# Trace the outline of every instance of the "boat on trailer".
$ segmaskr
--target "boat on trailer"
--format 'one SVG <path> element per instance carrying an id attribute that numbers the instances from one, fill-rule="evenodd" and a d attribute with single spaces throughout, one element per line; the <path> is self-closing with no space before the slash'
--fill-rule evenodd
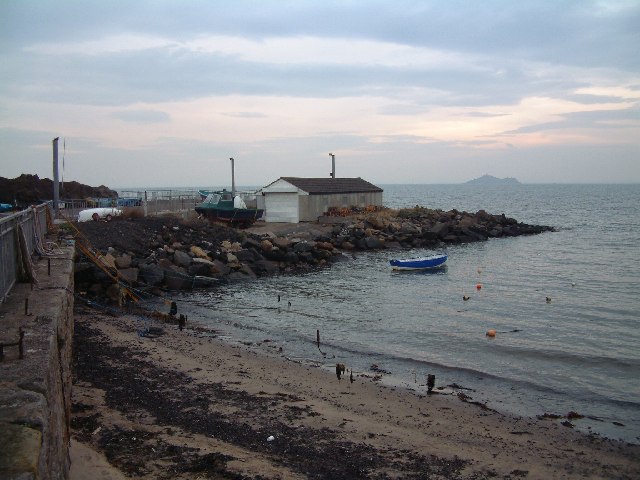
<path id="1" fill-rule="evenodd" d="M 394 259 L 389 261 L 393 269 L 394 270 L 412 270 L 435 269 L 444 267 L 448 258 L 447 254 L 438 254 L 435 255 L 410 259 Z"/>
<path id="2" fill-rule="evenodd" d="M 224 191 L 216 193 L 209 193 L 205 200 L 201 203 L 195 206 L 195 211 L 206 218 L 216 221 L 220 221 L 242 226 L 248 226 L 263 216 L 263 210 L 256 208 L 248 208 L 243 200 L 240 196 L 235 196 L 230 192 Z"/>

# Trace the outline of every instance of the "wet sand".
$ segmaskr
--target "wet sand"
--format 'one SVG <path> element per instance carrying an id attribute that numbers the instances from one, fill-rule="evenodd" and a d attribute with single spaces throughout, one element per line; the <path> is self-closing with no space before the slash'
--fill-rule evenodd
<path id="1" fill-rule="evenodd" d="M 133 316 L 111 316 L 77 306 L 75 319 L 73 409 L 72 480 L 137 478 L 148 479 L 190 479 L 199 478 L 254 479 L 447 478 L 640 478 L 640 447 L 582 434 L 562 425 L 558 420 L 520 418 L 503 415 L 448 395 L 419 395 L 403 390 L 384 387 L 355 371 L 353 384 L 348 373 L 339 381 L 334 372 L 290 361 L 277 345 L 264 344 L 260 347 L 224 343 L 210 330 L 188 323 L 184 331 L 162 321 L 144 322 Z M 148 336 L 137 335 L 144 326 L 150 328 Z"/>

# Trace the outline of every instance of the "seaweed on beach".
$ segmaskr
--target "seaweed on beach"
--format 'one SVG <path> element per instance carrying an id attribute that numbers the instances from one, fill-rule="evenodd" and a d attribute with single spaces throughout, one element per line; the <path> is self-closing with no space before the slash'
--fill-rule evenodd
<path id="1" fill-rule="evenodd" d="M 293 408 L 285 403 L 298 400 L 279 395 L 258 394 L 254 395 L 216 383 L 197 382 L 187 375 L 172 369 L 170 365 L 160 367 L 142 358 L 131 348 L 111 346 L 108 338 L 86 323 L 77 322 L 75 332 L 76 358 L 74 364 L 75 380 L 89 383 L 105 391 L 106 405 L 134 422 L 143 417 L 152 416 L 156 425 L 178 428 L 186 434 L 200 434 L 258 453 L 278 464 L 312 479 L 403 478 L 476 478 L 461 474 L 467 463 L 459 458 L 446 459 L 420 452 L 400 451 L 392 449 L 380 450 L 369 444 L 341 439 L 338 431 L 328 428 L 313 428 L 291 424 L 272 412 L 280 404 L 289 414 L 283 417 L 290 420 L 312 412 L 307 408 Z M 150 463 L 160 458 L 169 465 L 163 471 L 179 473 L 194 472 L 216 473 L 217 478 L 242 478 L 225 468 L 232 457 L 221 453 L 202 455 L 185 447 L 172 456 L 155 435 L 144 431 L 102 428 L 99 444 L 111 462 L 130 475 L 144 476 Z M 268 435 L 274 436 L 272 441 L 265 441 Z"/>

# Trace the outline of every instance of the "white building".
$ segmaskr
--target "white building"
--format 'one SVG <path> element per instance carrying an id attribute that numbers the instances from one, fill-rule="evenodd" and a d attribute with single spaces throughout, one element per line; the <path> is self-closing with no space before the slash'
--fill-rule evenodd
<path id="1" fill-rule="evenodd" d="M 360 178 L 314 178 L 282 177 L 260 189 L 259 206 L 265 210 L 265 222 L 274 222 L 297 223 L 303 221 L 317 221 L 320 216 L 325 215 L 330 208 L 341 208 L 377 206 L 382 206 L 382 189 Z"/>

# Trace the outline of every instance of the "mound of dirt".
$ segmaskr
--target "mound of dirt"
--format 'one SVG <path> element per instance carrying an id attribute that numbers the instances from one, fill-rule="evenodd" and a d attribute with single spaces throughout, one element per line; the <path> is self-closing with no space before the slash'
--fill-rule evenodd
<path id="1" fill-rule="evenodd" d="M 125 219 L 116 217 L 112 222 L 85 222 L 78 224 L 79 230 L 89 241 L 92 246 L 98 250 L 104 252 L 110 247 L 122 252 L 129 252 L 139 257 L 145 257 L 153 250 L 167 244 L 171 245 L 175 241 L 185 244 L 200 244 L 205 241 L 212 245 L 218 245 L 227 239 L 231 242 L 240 241 L 244 238 L 243 234 L 232 228 L 199 220 L 186 221 L 173 216 L 161 216 L 159 217 L 144 217 Z"/>
<path id="2" fill-rule="evenodd" d="M 40 179 L 37 175 L 23 174 L 18 177 L 11 179 L 0 177 L 0 203 L 7 203 L 21 207 L 26 207 L 33 204 L 53 199 L 53 181 L 48 178 Z M 117 192 L 103 185 L 97 187 L 93 187 L 79 183 L 75 181 L 60 183 L 60 199 L 111 198 L 118 198 Z"/>

